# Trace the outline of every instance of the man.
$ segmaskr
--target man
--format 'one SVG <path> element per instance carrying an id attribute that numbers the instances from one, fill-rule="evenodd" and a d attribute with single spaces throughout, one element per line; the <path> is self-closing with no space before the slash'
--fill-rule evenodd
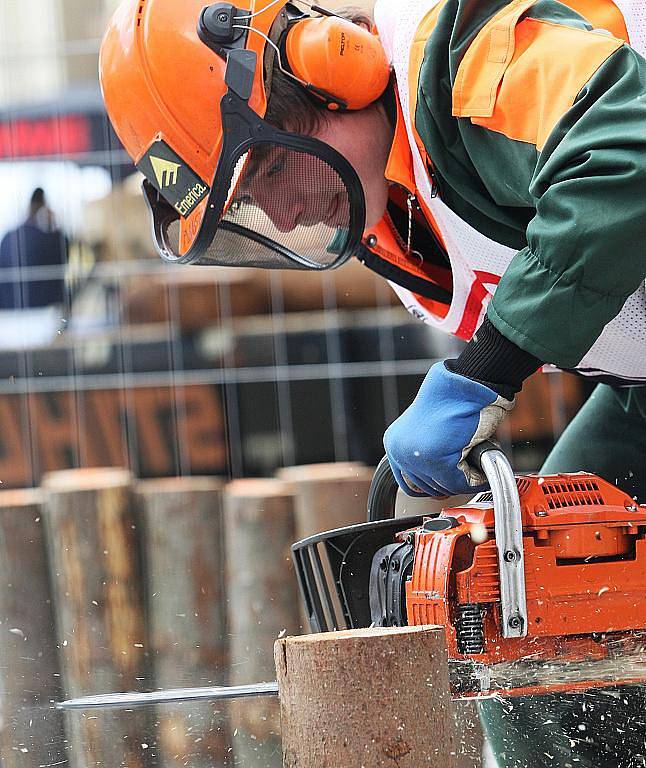
<path id="1" fill-rule="evenodd" d="M 483 480 L 466 462 L 470 447 L 492 436 L 528 376 L 548 364 L 604 380 L 569 427 L 543 468 L 544 472 L 587 469 L 646 499 L 646 370 L 645 217 L 646 173 L 646 33 L 638 11 L 626 0 L 531 1 L 379 0 L 374 12 L 380 45 L 369 32 L 370 21 L 354 15 L 354 27 L 327 14 L 314 20 L 279 2 L 259 1 L 243 8 L 187 2 L 173 9 L 169 0 L 122 5 L 103 44 L 101 66 L 106 105 L 120 137 L 148 180 L 144 183 L 159 253 L 172 262 L 322 269 L 340 265 L 351 253 L 389 280 L 410 311 L 431 325 L 470 341 L 461 356 L 432 367 L 411 407 L 386 431 L 385 445 L 397 481 L 408 494 L 439 496 L 478 490 Z M 630 766 L 643 764 L 642 693 L 626 689 L 587 695 L 552 696 L 483 705 L 483 716 L 500 766 Z"/>
<path id="2" fill-rule="evenodd" d="M 53 213 L 47 206 L 43 189 L 37 187 L 31 196 L 27 218 L 19 227 L 5 234 L 0 243 L 0 269 L 9 269 L 14 273 L 11 279 L 3 279 L 0 283 L 0 309 L 22 309 L 42 307 L 63 303 L 65 296 L 65 283 L 63 273 L 67 260 L 67 240 L 56 225 Z M 60 272 L 59 276 L 51 275 L 46 279 L 34 279 L 38 267 L 42 267 L 47 271 L 58 268 Z M 25 268 L 24 279 L 19 278 L 18 271 Z"/>

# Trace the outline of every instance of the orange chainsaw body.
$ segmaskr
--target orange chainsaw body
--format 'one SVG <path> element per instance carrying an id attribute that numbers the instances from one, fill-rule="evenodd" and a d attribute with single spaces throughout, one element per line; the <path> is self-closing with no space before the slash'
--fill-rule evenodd
<path id="1" fill-rule="evenodd" d="M 436 624 L 446 626 L 449 658 L 476 661 L 486 665 L 531 658 L 565 661 L 592 661 L 604 658 L 608 652 L 605 637 L 627 638 L 636 630 L 646 628 L 646 505 L 639 505 L 619 489 L 590 473 L 516 477 L 522 510 L 528 628 L 526 638 L 502 638 L 500 620 L 500 584 L 491 493 L 481 493 L 465 506 L 444 509 L 442 516 L 454 519 L 454 527 L 443 530 L 424 530 L 424 526 L 398 535 L 401 539 L 414 537 L 414 561 L 412 577 L 406 584 L 406 611 L 410 625 Z M 467 613 L 479 625 L 465 628 L 472 633 L 477 630 L 482 649 L 475 653 L 463 641 Z"/>

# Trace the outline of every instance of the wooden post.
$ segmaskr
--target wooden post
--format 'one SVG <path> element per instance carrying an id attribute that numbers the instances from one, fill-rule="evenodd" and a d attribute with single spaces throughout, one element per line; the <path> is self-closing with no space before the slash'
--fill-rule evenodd
<path id="1" fill-rule="evenodd" d="M 0 492 L 0 673 L 2 682 L 0 695 L 1 763 L 7 768 L 56 764 L 67 760 L 63 718 L 51 705 L 60 698 L 61 690 L 55 624 L 51 600 L 44 532 L 41 514 L 42 494 L 37 489 Z"/>
<path id="2" fill-rule="evenodd" d="M 274 648 L 280 695 L 284 768 L 423 768 L 453 768 L 455 764 L 455 731 L 449 692 L 444 632 L 438 627 L 407 627 L 351 630 L 300 637 L 279 639 Z"/>
<path id="3" fill-rule="evenodd" d="M 367 499 L 373 470 L 357 463 L 343 462 L 337 464 L 331 463 L 306 465 L 281 469 L 277 473 L 277 477 L 288 482 L 294 486 L 296 493 L 296 534 L 298 540 L 316 533 L 358 523 L 367 522 Z"/>
<path id="4" fill-rule="evenodd" d="M 209 686 L 226 684 L 228 667 L 225 591 L 224 534 L 221 481 L 211 478 L 187 477 L 145 481 L 139 484 L 137 489 L 144 521 L 144 551 L 147 568 L 147 598 L 149 609 L 149 639 L 156 688 Z M 222 708 L 208 702 L 157 708 L 157 754 L 162 766 L 185 766 L 188 759 L 191 768 L 221 767 L 226 761 L 229 739 Z"/>
<path id="5" fill-rule="evenodd" d="M 45 514 L 48 543 L 51 558 L 52 580 L 65 697 L 73 697 L 96 693 L 148 689 L 152 687 L 148 671 L 138 524 L 135 515 L 130 473 L 117 469 L 81 469 L 53 473 L 44 477 L 43 486 L 46 492 Z M 142 768 L 149 763 L 150 713 L 142 710 L 133 711 L 115 710 L 98 713 L 92 710 L 67 714 L 71 766 L 99 765 L 103 768 Z"/>
<path id="6" fill-rule="evenodd" d="M 275 479 L 235 480 L 227 486 L 225 493 L 225 514 L 231 669 L 230 681 L 233 685 L 274 680 L 273 644 L 280 635 L 298 633 L 300 612 L 297 585 L 290 558 L 290 547 L 295 537 L 292 487 Z M 278 768 L 281 764 L 279 707 L 275 699 L 262 699 L 234 701 L 231 708 L 236 765 L 258 768 Z"/>

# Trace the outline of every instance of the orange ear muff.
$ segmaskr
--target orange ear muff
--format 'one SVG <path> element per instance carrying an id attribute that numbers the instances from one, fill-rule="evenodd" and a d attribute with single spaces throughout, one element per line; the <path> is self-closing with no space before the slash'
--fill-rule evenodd
<path id="1" fill-rule="evenodd" d="M 380 97 L 387 87 L 390 76 L 390 66 L 384 50 L 379 40 L 372 32 L 350 21 L 336 17 L 305 18 L 293 24 L 287 34 L 285 48 L 288 64 L 293 74 L 313 87 L 313 92 L 322 91 L 330 109 L 346 108 L 352 110 L 362 109 Z"/>

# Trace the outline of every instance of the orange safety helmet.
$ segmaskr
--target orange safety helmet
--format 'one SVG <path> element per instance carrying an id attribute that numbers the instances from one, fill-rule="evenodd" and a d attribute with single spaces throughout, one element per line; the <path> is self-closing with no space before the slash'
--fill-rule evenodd
<path id="1" fill-rule="evenodd" d="M 361 184 L 354 169 L 335 149 L 316 139 L 282 130 L 264 121 L 268 90 L 274 65 L 330 109 L 361 109 L 379 98 L 389 83 L 390 69 L 381 44 L 372 32 L 315 5 L 309 8 L 321 16 L 309 16 L 283 0 L 239 0 L 239 6 L 221 2 L 204 7 L 202 0 L 125 0 L 117 10 L 103 39 L 100 56 L 100 79 L 107 110 L 118 137 L 145 178 L 143 189 L 152 215 L 154 241 L 162 258 L 178 263 L 325 269 L 341 265 L 359 245 L 365 222 L 365 203 Z"/>

